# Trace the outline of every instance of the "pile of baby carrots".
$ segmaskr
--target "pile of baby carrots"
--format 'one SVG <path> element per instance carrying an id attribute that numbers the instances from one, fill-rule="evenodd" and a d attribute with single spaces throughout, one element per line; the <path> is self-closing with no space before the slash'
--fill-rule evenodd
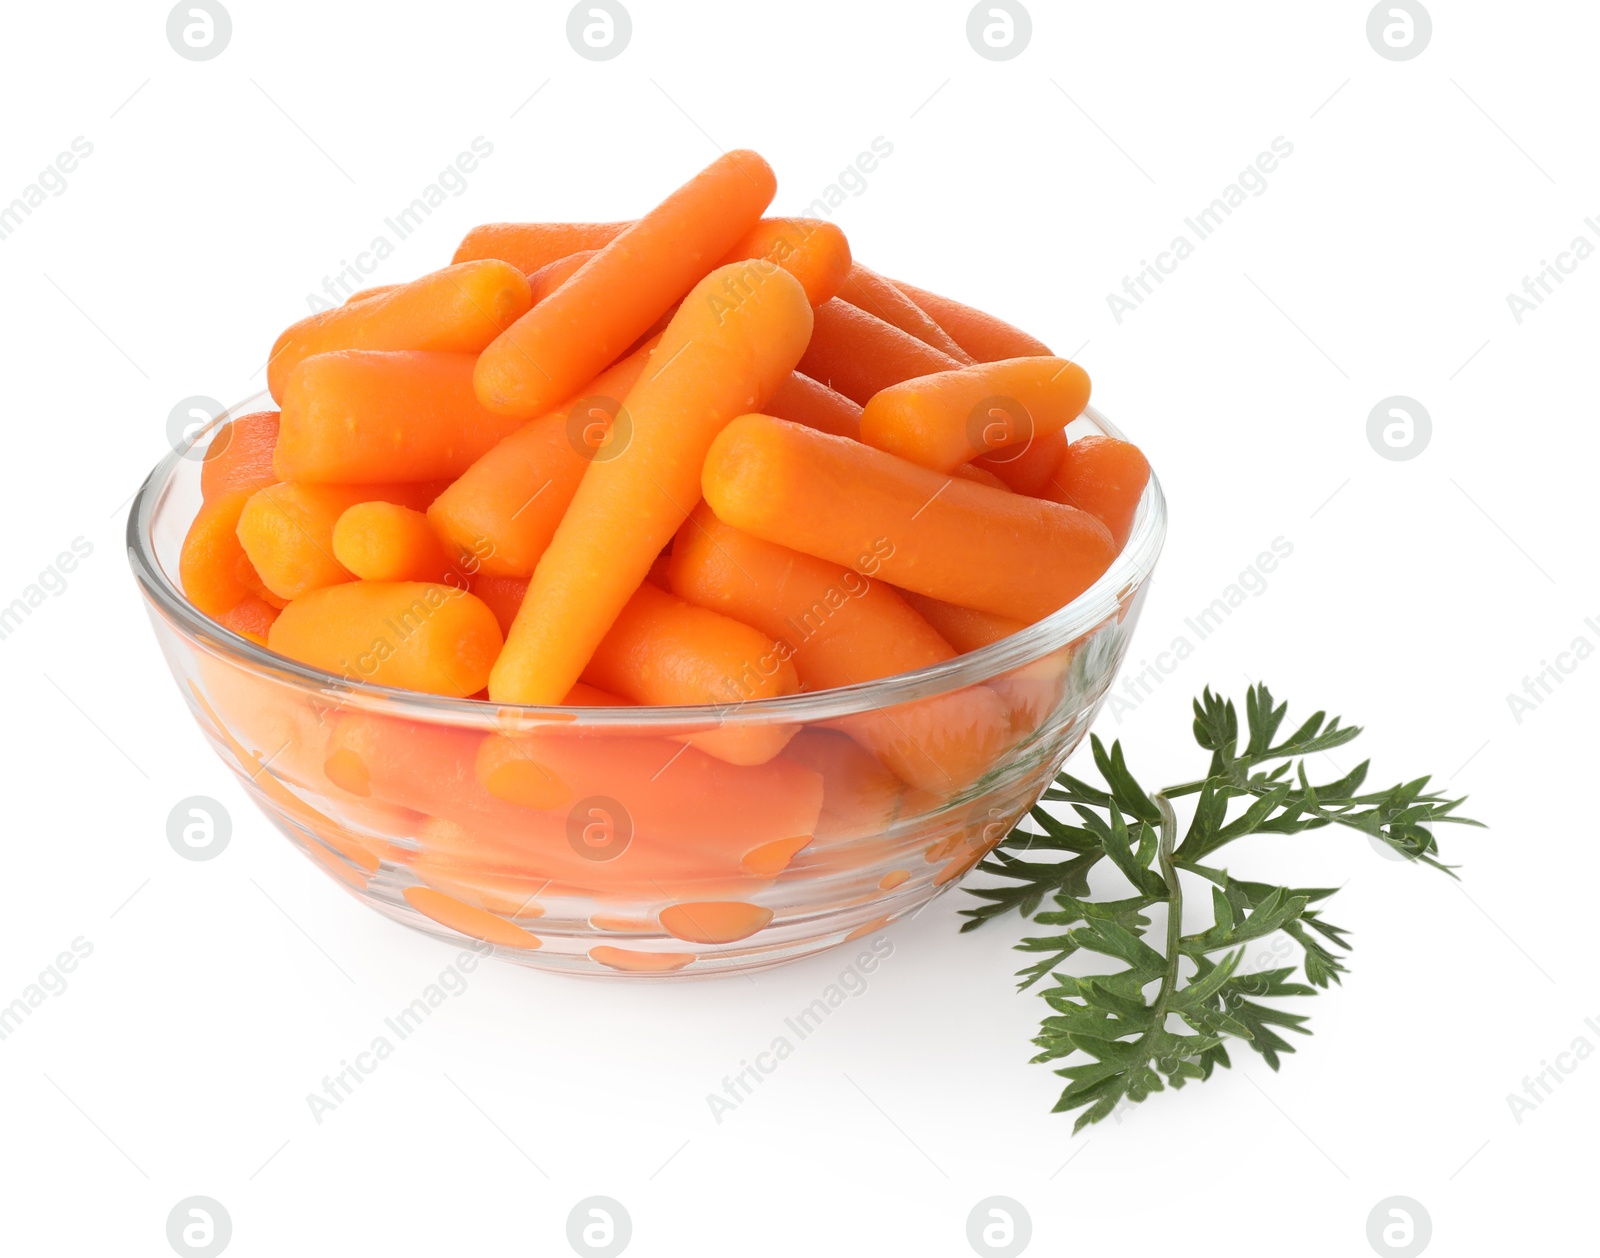
<path id="1" fill-rule="evenodd" d="M 180 578 L 192 604 L 227 628 L 288 657 L 350 679 L 501 705 L 732 704 L 859 683 L 940 663 L 1004 637 L 1060 608 L 1102 575 L 1126 540 L 1149 470 L 1137 448 L 1106 436 L 1065 437 L 1090 396 L 1083 369 L 1001 320 L 854 263 L 845 235 L 829 221 L 764 217 L 777 185 L 760 155 L 738 150 L 723 155 L 636 222 L 491 224 L 469 231 L 450 266 L 407 283 L 367 291 L 290 326 L 273 345 L 266 378 L 279 409 L 234 419 L 215 436 L 201 470 L 203 502 L 181 551 Z M 714 730 L 695 745 L 734 764 L 766 763 L 793 729 L 772 726 L 719 742 Z M 968 694 L 959 713 L 925 705 L 914 740 L 937 743 L 949 722 L 1005 721 Z"/>

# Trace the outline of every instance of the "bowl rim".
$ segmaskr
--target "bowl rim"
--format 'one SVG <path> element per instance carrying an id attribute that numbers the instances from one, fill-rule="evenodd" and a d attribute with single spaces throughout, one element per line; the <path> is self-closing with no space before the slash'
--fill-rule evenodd
<path id="1" fill-rule="evenodd" d="M 153 524 L 177 473 L 194 449 L 232 419 L 276 407 L 265 389 L 228 408 L 168 452 L 148 474 L 131 503 L 126 533 L 129 564 L 145 596 L 187 640 L 260 674 L 336 696 L 339 703 L 425 717 L 432 722 L 474 726 L 558 722 L 593 727 L 722 726 L 736 720 L 740 724 L 817 723 L 868 713 L 983 683 L 1063 647 L 1114 616 L 1147 582 L 1164 545 L 1167 518 L 1165 498 L 1154 470 L 1141 497 L 1128 541 L 1104 574 L 1072 601 L 1018 633 L 940 664 L 844 687 L 730 704 L 590 707 L 504 704 L 469 698 L 453 698 L 353 680 L 281 656 L 212 620 L 192 604 L 155 554 Z M 1081 414 L 1109 437 L 1127 438 L 1091 405 Z"/>

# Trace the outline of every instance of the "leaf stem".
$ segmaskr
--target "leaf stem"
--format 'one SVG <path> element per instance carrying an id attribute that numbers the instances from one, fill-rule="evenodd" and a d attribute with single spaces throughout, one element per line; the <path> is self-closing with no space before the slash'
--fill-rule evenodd
<path id="1" fill-rule="evenodd" d="M 1168 911 L 1166 957 L 1167 965 L 1152 1010 L 1151 1023 L 1139 1040 L 1141 1045 L 1164 1032 L 1168 1007 L 1177 989 L 1180 975 L 1183 907 L 1183 895 L 1179 872 L 1174 861 L 1177 831 L 1175 813 L 1164 792 L 1157 791 L 1150 797 L 1160 814 L 1160 828 L 1157 852 L 1161 873 L 1168 892 Z"/>

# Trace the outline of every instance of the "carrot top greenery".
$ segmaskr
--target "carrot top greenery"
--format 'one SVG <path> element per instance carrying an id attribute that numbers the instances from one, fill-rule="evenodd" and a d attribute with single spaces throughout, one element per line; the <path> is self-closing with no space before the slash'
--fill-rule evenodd
<path id="1" fill-rule="evenodd" d="M 1427 791 L 1428 776 L 1364 795 L 1367 761 L 1336 781 L 1312 785 L 1303 757 L 1345 745 L 1362 732 L 1318 711 L 1281 742 L 1274 742 L 1288 710 L 1260 683 L 1246 693 L 1244 745 L 1235 706 L 1207 690 L 1194 704 L 1194 738 L 1212 757 L 1206 776 L 1148 794 L 1127 769 L 1120 742 L 1107 749 L 1097 736 L 1091 742 L 1103 790 L 1063 772 L 1042 800 L 1070 804 L 1076 825 L 1037 805 L 1029 814 L 1037 829 L 1015 828 L 979 869 L 1007 880 L 1003 885 L 969 890 L 985 903 L 965 911 L 964 932 L 1011 911 L 1057 932 L 1023 939 L 1017 949 L 1045 955 L 1019 972 L 1023 990 L 1050 978 L 1053 985 L 1038 989 L 1052 1012 L 1043 1019 L 1035 1062 L 1070 1061 L 1056 1071 L 1069 1081 L 1054 1109 L 1081 1110 L 1075 1131 L 1157 1091 L 1208 1078 L 1217 1066 L 1229 1067 L 1228 1039 L 1242 1040 L 1277 1071 L 1282 1055 L 1295 1050 L 1279 1031 L 1307 1034 L 1305 1016 L 1267 1002 L 1311 996 L 1342 979 L 1348 933 L 1324 919 L 1324 906 L 1335 889 L 1287 887 L 1238 879 L 1211 861 L 1216 851 L 1250 834 L 1293 834 L 1337 824 L 1356 829 L 1405 857 L 1455 876 L 1440 860 L 1431 826 L 1446 822 L 1479 825 L 1454 813 L 1463 801 Z M 1252 972 L 1241 971 L 1246 944 L 1281 931 L 1302 952 L 1297 965 Z M 1184 874 L 1210 884 L 1212 923 L 1202 931 L 1184 932 Z M 1077 978 L 1056 969 L 1079 950 L 1100 954 L 1125 967 L 1110 973 Z M 1133 892 L 1116 899 L 1092 896 L 1088 875 L 1103 863 L 1113 867 Z M 1165 906 L 1164 944 L 1152 946 L 1146 909 Z M 1181 839 L 1172 800 L 1195 795 L 1194 811 Z"/>

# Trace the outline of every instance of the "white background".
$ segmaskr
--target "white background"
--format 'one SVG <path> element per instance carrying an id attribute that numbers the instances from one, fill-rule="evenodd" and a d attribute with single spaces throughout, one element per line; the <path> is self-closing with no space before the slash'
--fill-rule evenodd
<path id="1" fill-rule="evenodd" d="M 1366 41 L 1366 3 L 1033 3 L 1032 43 L 1006 63 L 981 59 L 967 42 L 965 2 L 631 3 L 633 41 L 615 61 L 591 63 L 567 45 L 565 3 L 339 4 L 230 0 L 232 43 L 211 62 L 182 60 L 166 42 L 164 4 L 7 5 L 0 41 L 0 204 L 82 135 L 94 152 L 0 247 L 0 405 L 7 441 L 0 604 L 20 595 L 79 536 L 94 552 L 0 647 L 9 807 L 0 916 L 0 1004 L 14 998 L 80 935 L 94 952 L 0 1049 L 0 1249 L 17 1254 L 167 1254 L 167 1212 L 193 1193 L 220 1200 L 234 1220 L 230 1254 L 564 1253 L 568 1210 L 592 1193 L 626 1205 L 638 1255 L 967 1253 L 966 1214 L 981 1197 L 1014 1197 L 1033 1216 L 1032 1252 L 1240 1253 L 1235 1236 L 1310 1255 L 1363 1255 L 1373 1205 L 1398 1193 L 1423 1204 L 1439 1255 L 1585 1251 L 1600 1057 L 1583 1061 L 1520 1123 L 1505 1098 L 1581 1036 L 1600 1048 L 1589 889 L 1600 874 L 1592 801 L 1599 660 L 1587 659 L 1520 721 L 1506 698 L 1581 635 L 1600 647 L 1593 499 L 1600 260 L 1588 260 L 1519 325 L 1505 298 L 1600 215 L 1594 5 L 1432 2 L 1432 43 L 1413 61 L 1386 61 Z M 1355 932 L 1351 976 L 1310 1008 L 1316 1033 L 1276 1076 L 1243 1049 L 1233 1070 L 1072 1137 L 1070 1118 L 1049 1114 L 1061 1080 L 1027 1060 L 1042 1002 L 1013 992 L 1015 919 L 958 937 L 959 891 L 885 935 L 894 952 L 855 996 L 719 1125 L 705 1100 L 851 961 L 838 952 L 753 977 L 655 986 L 576 981 L 491 963 L 319 1126 L 305 1102 L 455 955 L 361 907 L 281 840 L 201 741 L 160 661 L 121 550 L 127 499 L 165 448 L 167 412 L 186 395 L 244 398 L 278 329 L 478 135 L 494 153 L 371 279 L 396 282 L 445 263 L 464 229 L 482 220 L 632 217 L 727 147 L 757 147 L 780 173 L 779 212 L 799 212 L 881 135 L 894 152 L 836 212 L 860 260 L 995 311 L 1088 366 L 1098 404 L 1148 450 L 1171 500 L 1172 530 L 1130 663 L 1164 649 L 1278 537 L 1294 550 L 1256 595 L 1119 720 L 1101 717 L 1150 786 L 1200 773 L 1186 714 L 1192 693 L 1267 678 L 1299 716 L 1323 706 L 1365 726 L 1377 784 L 1430 771 L 1492 828 L 1440 835 L 1464 882 L 1381 858 L 1362 837 L 1330 832 L 1240 845 L 1236 873 L 1342 889 L 1331 917 Z M 1106 299 L 1279 135 L 1294 153 L 1138 310 L 1117 323 Z M 192 793 L 224 801 L 235 831 L 221 858 L 192 864 L 167 846 L 166 815 Z M 1409 462 L 1379 458 L 1365 435 L 1373 404 L 1399 393 L 1427 407 L 1433 439 Z"/>

